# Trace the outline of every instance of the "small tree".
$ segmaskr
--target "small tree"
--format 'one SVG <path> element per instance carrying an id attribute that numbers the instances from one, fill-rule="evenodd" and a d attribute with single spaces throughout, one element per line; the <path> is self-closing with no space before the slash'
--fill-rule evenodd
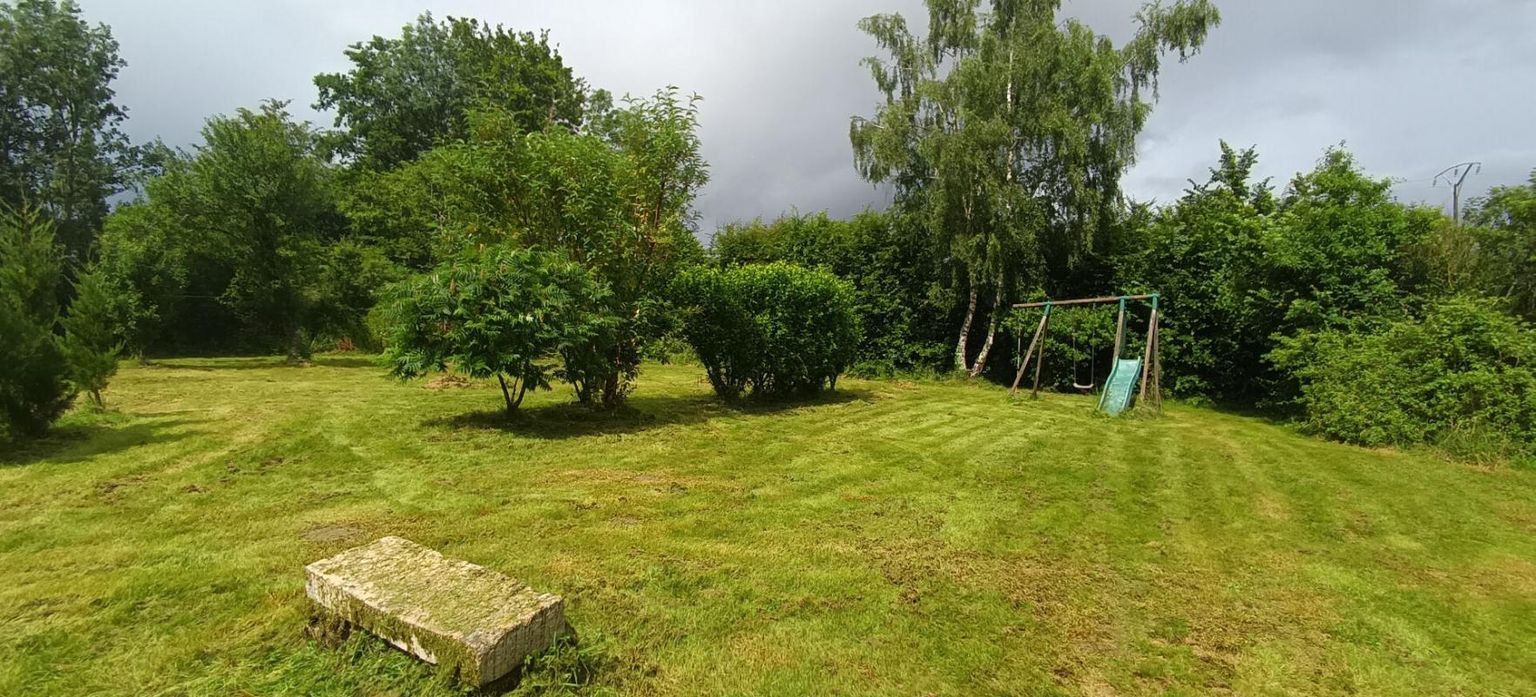
<path id="1" fill-rule="evenodd" d="M 34 210 L 0 211 L 0 408 L 7 431 L 13 435 L 38 436 L 69 407 L 75 394 L 67 380 L 68 368 L 54 332 L 58 317 L 58 291 L 62 278 L 62 262 L 52 223 L 44 219 Z"/>
<path id="2" fill-rule="evenodd" d="M 470 117 L 467 140 L 440 146 L 387 176 L 369 180 L 376 195 L 354 198 L 348 214 L 360 221 L 393 220 L 419 229 L 406 237 L 433 239 L 433 256 L 446 260 L 465 245 L 510 243 L 560 251 L 595 274 L 610 291 L 618 325 L 603 355 L 582 355 L 579 362 L 595 382 L 580 391 L 583 401 L 617 407 L 627 395 L 638 371 L 641 347 L 660 336 L 666 326 L 664 291 L 679 269 L 703 260 L 703 251 L 693 232 L 692 201 L 707 177 L 697 138 L 697 103 L 668 89 L 650 99 L 630 100 L 622 110 L 608 113 L 589 132 L 573 133 L 558 127 L 527 133 L 514 112 L 492 109 L 473 112 Z"/>
<path id="3" fill-rule="evenodd" d="M 116 374 L 118 359 L 132 330 L 139 305 L 135 294 L 117 282 L 101 267 L 93 266 L 80 274 L 75 283 L 75 298 L 61 324 L 65 330 L 63 348 L 69 368 L 71 380 L 77 389 L 87 393 L 96 409 L 105 409 L 103 393 L 111 377 Z"/>
<path id="4" fill-rule="evenodd" d="M 497 378 L 509 414 L 518 409 L 528 389 L 549 389 L 551 375 L 585 379 L 584 375 L 557 373 L 551 359 L 563 352 L 577 350 L 609 335 L 616 320 L 607 310 L 608 292 L 588 271 L 559 254 L 505 245 L 472 250 L 429 273 L 393 286 L 390 299 L 391 329 L 386 355 L 393 375 L 405 379 L 450 369 L 474 378 Z"/>

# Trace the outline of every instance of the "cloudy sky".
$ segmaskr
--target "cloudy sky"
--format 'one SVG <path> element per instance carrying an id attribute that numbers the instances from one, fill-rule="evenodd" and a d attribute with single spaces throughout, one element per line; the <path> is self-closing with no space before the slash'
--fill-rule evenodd
<path id="1" fill-rule="evenodd" d="M 780 0 L 757 2 L 717 0 L 245 0 L 80 0 L 88 20 L 109 23 L 129 64 L 116 84 L 120 101 L 130 109 L 129 133 L 137 143 L 158 137 L 178 146 L 195 143 L 204 118 L 274 97 L 292 100 L 292 112 L 326 126 L 331 117 L 313 111 L 315 73 L 346 70 L 345 46 L 377 34 L 393 36 L 419 13 L 478 17 L 521 30 L 548 28 L 568 63 L 592 84 L 618 93 L 648 94 L 668 84 L 703 95 L 701 135 L 713 178 L 699 201 L 705 235 L 718 224 L 799 209 L 844 215 L 884 203 L 884 196 L 856 176 L 847 137 L 849 116 L 873 113 L 878 98 L 860 60 L 876 48 L 854 25 L 864 15 L 894 11 L 921 18 L 921 0 Z M 1125 186 L 1137 198 L 1167 201 L 1177 197 L 1191 177 L 1203 179 L 1221 140 L 1259 147 L 1262 174 L 1283 184 L 1295 171 L 1310 168 L 1328 146 L 1346 142 L 1372 174 L 1397 179 L 1399 198 L 1448 206 L 1450 188 L 1431 182 L 1438 171 L 1464 160 L 1482 161 L 1482 173 L 1469 179 L 1467 194 L 1525 180 L 1536 165 L 1536 89 L 1536 0 L 1217 0 L 1225 19 L 1200 56 L 1163 72 L 1161 100 L 1139 143 L 1140 160 Z M 1066 0 L 1065 10 L 1119 41 L 1131 34 L 1138 0 Z"/>

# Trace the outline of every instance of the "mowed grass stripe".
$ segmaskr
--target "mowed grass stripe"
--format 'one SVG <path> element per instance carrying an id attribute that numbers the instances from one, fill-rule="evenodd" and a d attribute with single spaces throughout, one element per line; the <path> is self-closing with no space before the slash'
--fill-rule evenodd
<path id="1" fill-rule="evenodd" d="M 0 483 L 0 608 L 2 694 L 451 694 L 433 670 L 359 636 L 335 651 L 305 641 L 301 565 L 382 534 L 400 534 L 566 595 L 591 662 L 588 692 L 630 694 L 1167 694 L 1239 693 L 1518 694 L 1532 692 L 1536 506 L 1531 472 L 1459 466 L 1424 454 L 1367 451 L 1315 441 L 1262 421 L 1173 405 L 1163 419 L 1102 419 L 1086 396 L 1010 400 L 1003 389 L 974 383 L 846 381 L 837 395 L 796 407 L 726 406 L 713 400 L 696 367 L 647 365 L 629 411 L 602 416 L 567 407 L 568 390 L 532 395 L 521 418 L 502 420 L 494 386 L 440 389 L 391 381 L 365 359 L 325 357 L 314 368 L 288 369 L 269 359 L 182 360 L 125 369 L 109 395 L 120 414 L 68 417 L 63 436 L 5 458 Z M 557 683 L 575 660 L 568 652 L 540 676 Z"/>

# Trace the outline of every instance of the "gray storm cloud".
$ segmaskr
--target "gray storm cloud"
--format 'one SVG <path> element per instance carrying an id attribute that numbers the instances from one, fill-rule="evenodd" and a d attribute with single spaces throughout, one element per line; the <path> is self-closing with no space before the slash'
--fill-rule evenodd
<path id="1" fill-rule="evenodd" d="M 477 17 L 521 30 L 548 28 L 570 65 L 592 84 L 619 93 L 647 94 L 669 84 L 702 95 L 701 134 L 713 178 L 699 200 L 702 232 L 733 220 L 773 216 L 792 208 L 843 215 L 886 203 L 886 195 L 857 177 L 846 137 L 850 115 L 872 113 L 878 98 L 859 60 L 876 50 L 854 23 L 870 13 L 898 11 L 918 20 L 923 12 L 918 0 L 787 0 L 769 3 L 718 2 L 714 0 L 621 2 L 464 0 L 455 2 L 344 1 L 82 0 L 86 18 L 111 24 L 128 64 L 116 86 L 120 101 L 130 109 L 129 134 L 139 143 L 159 137 L 174 145 L 194 144 L 203 119 L 272 97 L 292 100 L 292 112 L 325 126 L 330 116 L 312 111 L 314 74 L 346 69 L 345 46 L 376 34 L 393 35 L 420 12 Z M 1525 180 L 1536 165 L 1536 143 L 1529 121 L 1536 104 L 1529 82 L 1536 69 L 1530 37 L 1536 28 L 1536 3 L 1528 0 L 1217 0 L 1225 19 L 1202 53 L 1184 65 L 1165 66 L 1159 103 L 1140 143 L 1140 159 L 1125 185 L 1136 198 L 1170 201 L 1213 163 L 1219 139 L 1260 148 L 1261 174 L 1282 183 L 1298 170 L 1309 168 L 1328 146 L 1346 142 L 1372 174 L 1397 178 L 1399 198 L 1444 206 L 1451 192 L 1429 181 L 1443 167 L 1464 160 L 1481 160 L 1485 169 L 1468 184 L 1470 194 Z M 1065 10 L 1118 40 L 1130 35 L 1139 0 L 1068 0 Z"/>

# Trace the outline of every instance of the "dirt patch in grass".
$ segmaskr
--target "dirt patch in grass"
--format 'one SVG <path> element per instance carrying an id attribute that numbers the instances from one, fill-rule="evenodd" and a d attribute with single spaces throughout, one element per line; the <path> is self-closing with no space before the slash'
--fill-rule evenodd
<path id="1" fill-rule="evenodd" d="M 458 375 L 450 374 L 443 374 L 429 380 L 423 385 L 424 389 L 436 391 L 455 389 L 465 389 L 473 386 L 473 382 L 467 378 Z"/>
<path id="2" fill-rule="evenodd" d="M 636 488 L 642 488 L 656 493 L 677 494 L 685 493 L 695 487 L 702 487 L 714 490 L 739 488 L 740 486 L 724 480 L 703 477 L 679 475 L 671 472 L 638 472 L 610 469 L 580 469 L 561 472 L 556 476 L 563 483 L 572 484 L 619 485 L 632 485 Z"/>
<path id="3" fill-rule="evenodd" d="M 309 542 L 326 543 L 350 540 L 360 540 L 363 536 L 363 531 L 357 528 L 345 525 L 337 525 L 333 524 L 314 527 L 304 531 L 301 535 L 302 539 Z"/>

